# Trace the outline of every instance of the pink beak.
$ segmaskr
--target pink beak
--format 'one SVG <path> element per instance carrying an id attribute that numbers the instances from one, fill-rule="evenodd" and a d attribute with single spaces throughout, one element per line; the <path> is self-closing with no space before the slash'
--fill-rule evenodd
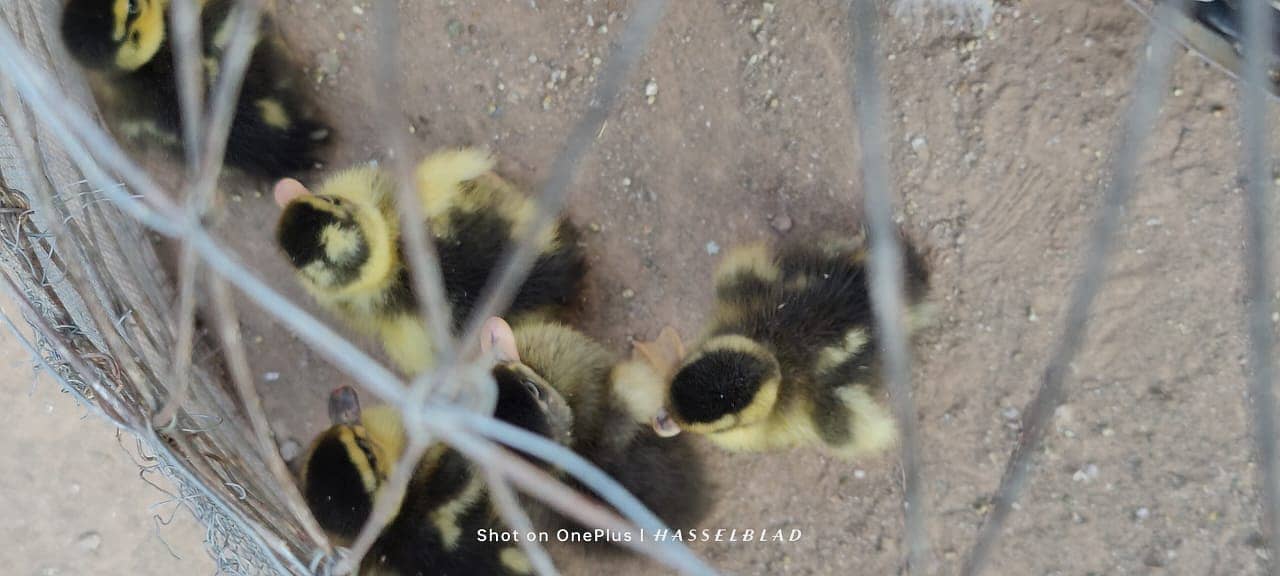
<path id="1" fill-rule="evenodd" d="M 295 179 L 289 178 L 284 178 L 277 182 L 273 188 L 273 194 L 276 204 L 282 208 L 286 206 L 295 199 L 311 193 L 302 183 Z"/>
<path id="2" fill-rule="evenodd" d="M 660 409 L 658 413 L 651 421 L 652 428 L 657 435 L 664 438 L 673 437 L 681 433 L 681 428 L 669 415 L 665 409 Z"/>

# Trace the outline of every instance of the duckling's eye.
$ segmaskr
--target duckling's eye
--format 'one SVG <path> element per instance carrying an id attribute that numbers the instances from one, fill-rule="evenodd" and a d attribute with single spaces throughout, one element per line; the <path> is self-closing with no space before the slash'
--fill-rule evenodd
<path id="1" fill-rule="evenodd" d="M 544 400 L 543 392 L 541 387 L 531 380 L 526 379 L 521 382 L 531 396 L 533 396 L 536 400 L 540 401 Z"/>

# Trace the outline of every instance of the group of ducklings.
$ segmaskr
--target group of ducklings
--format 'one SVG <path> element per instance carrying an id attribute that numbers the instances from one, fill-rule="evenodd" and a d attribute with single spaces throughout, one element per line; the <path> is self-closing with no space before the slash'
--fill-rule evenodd
<path id="1" fill-rule="evenodd" d="M 564 218 L 538 241 L 538 258 L 502 316 L 485 321 L 480 343 L 498 388 L 495 418 L 561 443 L 603 468 L 669 524 L 690 527 L 709 509 L 702 470 L 684 430 L 696 433 L 729 450 L 770 450 L 812 444 L 849 459 L 877 454 L 895 442 L 896 427 L 879 385 L 878 340 L 868 289 L 867 252 L 859 234 L 775 248 L 762 243 L 729 250 L 714 277 L 715 305 L 704 334 L 688 351 L 670 327 L 622 358 L 566 323 L 588 271 L 577 229 Z M 397 367 L 411 377 L 435 366 L 430 332 L 422 323 L 401 232 L 394 177 L 374 166 L 355 167 L 327 175 L 313 190 L 293 177 L 313 168 L 330 133 L 303 92 L 278 36 L 263 35 L 254 49 L 226 147 L 228 165 L 275 181 L 274 198 L 282 210 L 275 237 L 300 282 L 320 306 L 354 330 L 376 338 Z M 476 532 L 500 524 L 483 479 L 465 457 L 443 446 L 434 446 L 418 464 L 405 497 L 362 565 L 362 574 L 529 574 L 532 566 L 515 544 L 477 540 Z M 460 332 L 503 254 L 533 223 L 535 206 L 518 188 L 494 172 L 494 158 L 478 149 L 456 149 L 433 153 L 417 165 L 412 185 L 438 252 L 453 334 Z M 99 98 L 120 118 L 115 128 L 125 134 L 161 135 L 160 141 L 179 146 L 181 118 L 166 27 L 169 0 L 69 0 L 61 27 L 70 53 L 96 75 Z M 312 441 L 300 473 L 304 496 L 320 524 L 340 545 L 352 542 L 367 519 L 408 443 L 398 410 L 383 405 L 362 409 L 353 389 L 339 388 L 328 398 L 332 426 Z M 227 42 L 232 0 L 200 0 L 205 86 L 217 81 L 218 59 Z M 906 297 L 913 311 L 922 311 L 929 279 L 925 261 L 908 243 L 906 253 Z M 543 527 L 567 521 L 551 513 L 535 515 Z"/>

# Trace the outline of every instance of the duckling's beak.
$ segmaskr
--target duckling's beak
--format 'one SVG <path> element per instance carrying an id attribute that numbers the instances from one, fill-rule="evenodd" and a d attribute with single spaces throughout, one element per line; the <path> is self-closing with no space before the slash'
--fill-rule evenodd
<path id="1" fill-rule="evenodd" d="M 295 179 L 289 178 L 284 178 L 277 182 L 273 188 L 273 194 L 275 201 L 279 207 L 283 208 L 297 198 L 310 194 L 310 192 L 302 183 Z"/>
<path id="2" fill-rule="evenodd" d="M 501 364 L 521 361 L 511 326 L 503 319 L 497 316 L 488 318 L 482 326 L 480 347 L 481 353 L 490 354 L 495 362 Z"/>
<path id="3" fill-rule="evenodd" d="M 652 418 L 651 423 L 654 432 L 660 437 L 666 438 L 675 436 L 681 433 L 681 427 L 672 419 L 664 408 L 659 410 L 658 414 Z"/>
<path id="4" fill-rule="evenodd" d="M 332 425 L 351 425 L 358 424 L 361 419 L 361 410 L 357 393 L 351 386 L 343 386 L 334 390 L 329 397 L 328 406 L 329 415 Z"/>

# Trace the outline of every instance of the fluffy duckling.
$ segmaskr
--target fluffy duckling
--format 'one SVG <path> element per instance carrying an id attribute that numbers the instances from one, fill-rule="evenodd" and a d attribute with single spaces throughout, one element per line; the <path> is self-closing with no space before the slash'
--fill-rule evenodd
<path id="1" fill-rule="evenodd" d="M 277 227 L 277 239 L 306 289 L 326 308 L 355 329 L 379 338 L 393 361 L 406 372 L 414 375 L 433 365 L 429 332 L 421 322 L 399 230 L 393 180 L 375 167 L 362 167 L 343 171 L 325 180 L 314 195 L 298 181 L 285 179 L 276 185 L 275 198 L 284 209 Z M 534 204 L 492 171 L 493 161 L 486 153 L 471 148 L 435 153 L 417 167 L 415 185 L 436 246 L 456 332 L 464 323 L 508 246 L 532 224 Z M 539 241 L 542 251 L 506 313 L 513 316 L 556 314 L 576 298 L 585 270 L 585 258 L 577 243 L 577 231 L 565 220 Z"/>
<path id="2" fill-rule="evenodd" d="M 714 313 L 705 337 L 679 365 L 665 390 L 640 389 L 627 400 L 637 415 L 657 415 L 652 421 L 656 432 L 667 437 L 685 430 L 703 434 L 720 446 L 733 450 L 768 450 L 800 445 L 819 445 L 840 456 L 852 458 L 877 454 L 896 440 L 896 426 L 890 411 L 880 401 L 878 344 L 869 292 L 866 249 L 860 240 L 805 245 L 797 244 L 774 251 L 761 244 L 738 249 L 727 255 L 715 276 L 716 296 Z M 927 291 L 928 273 L 923 260 L 908 244 L 906 252 L 906 297 L 916 321 Z M 665 356 L 679 359 L 682 350 Z"/>
<path id="3" fill-rule="evenodd" d="M 95 73 L 92 80 L 100 101 L 111 114 L 116 129 L 126 137 L 147 137 L 166 145 L 181 146 L 181 120 L 176 70 L 167 31 L 169 0 L 69 0 L 60 20 L 63 39 L 73 58 Z M 258 40 L 248 66 L 230 130 L 225 159 L 227 163 L 259 177 L 276 178 L 310 169 L 318 162 L 320 150 L 329 137 L 329 128 L 316 117 L 311 101 L 302 90 L 304 80 L 277 34 L 268 34 Z M 234 0 L 201 0 L 202 62 L 206 92 L 216 83 L 220 58 L 232 34 Z M 264 30 L 270 25 L 270 19 L 264 15 Z"/>
<path id="4" fill-rule="evenodd" d="M 468 459 L 440 444 L 429 449 L 418 466 L 398 510 L 363 561 L 360 573 L 393 576 L 421 574 L 474 574 L 523 575 L 533 573 L 528 560 L 515 544 L 484 541 L 475 535 L 484 529 L 502 530 L 499 520 L 488 499 L 487 490 Z M 320 525 L 341 545 L 351 544 L 372 512 L 374 502 L 405 448 L 406 440 L 399 412 L 384 405 L 361 411 L 354 391 L 346 386 L 331 394 L 329 406 L 333 426 L 319 436 L 309 449 L 302 474 L 304 497 Z M 534 374 L 500 365 L 493 369 L 499 392 L 494 417 L 564 442 L 572 421 L 564 418 L 563 399 Z"/>
<path id="5" fill-rule="evenodd" d="M 582 333 L 561 324 L 533 319 L 517 322 L 514 329 L 500 319 L 492 318 L 485 325 L 481 347 L 538 375 L 564 398 L 572 415 L 572 439 L 565 444 L 610 475 L 667 523 L 676 526 L 693 526 L 707 513 L 709 504 L 701 462 L 689 443 L 678 439 L 663 439 L 631 418 L 625 401 L 627 388 L 660 386 L 661 378 L 650 358 L 640 356 L 621 362 L 599 344 Z"/>

